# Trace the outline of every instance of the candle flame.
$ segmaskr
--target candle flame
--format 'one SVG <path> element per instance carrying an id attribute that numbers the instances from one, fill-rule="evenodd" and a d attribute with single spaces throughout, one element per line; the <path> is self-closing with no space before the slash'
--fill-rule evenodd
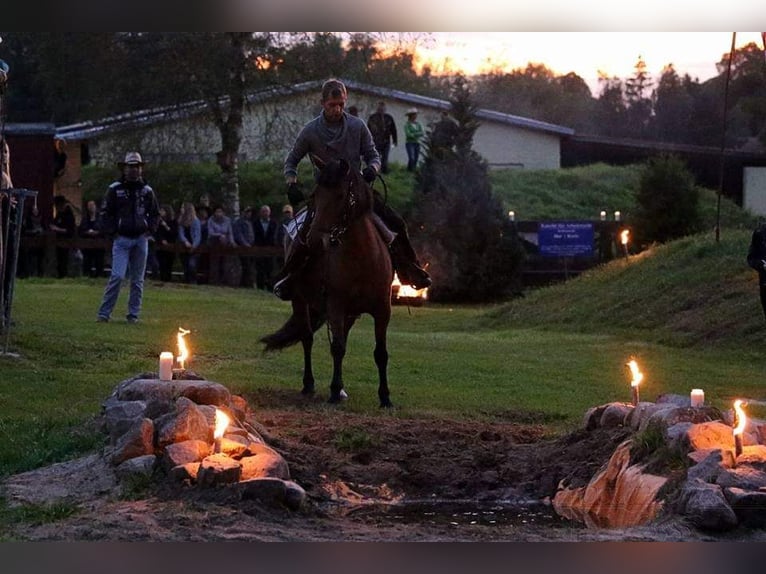
<path id="1" fill-rule="evenodd" d="M 184 338 L 186 335 L 190 333 L 190 330 L 185 329 L 182 327 L 178 327 L 177 340 L 178 353 L 177 360 L 179 365 L 182 370 L 185 366 L 185 362 L 189 356 L 189 351 Z"/>
<path id="2" fill-rule="evenodd" d="M 230 423 L 230 419 L 226 413 L 216 408 L 215 415 L 215 422 L 214 439 L 218 439 L 222 438 L 227 428 Z"/>
<path id="3" fill-rule="evenodd" d="M 631 386 L 638 386 L 642 381 L 644 377 L 643 373 L 640 370 L 637 363 L 633 358 L 626 365 L 630 368 L 632 376 Z"/>
<path id="4" fill-rule="evenodd" d="M 628 244 L 630 232 L 627 228 L 620 233 L 620 237 L 621 243 L 623 246 Z"/>
<path id="5" fill-rule="evenodd" d="M 733 433 L 735 436 L 743 433 L 747 422 L 747 419 L 744 411 L 742 407 L 748 404 L 739 399 L 734 402 L 734 410 L 736 414 L 737 426 L 733 429 Z"/>

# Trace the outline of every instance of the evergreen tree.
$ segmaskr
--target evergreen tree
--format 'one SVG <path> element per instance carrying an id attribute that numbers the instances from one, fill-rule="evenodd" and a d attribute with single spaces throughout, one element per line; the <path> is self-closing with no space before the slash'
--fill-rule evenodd
<path id="1" fill-rule="evenodd" d="M 433 300 L 452 301 L 487 301 L 517 292 L 520 266 L 523 259 L 523 250 L 511 222 L 505 216 L 501 202 L 492 193 L 488 172 L 488 164 L 472 147 L 474 134 L 479 125 L 466 79 L 459 75 L 452 83 L 451 114 L 458 124 L 455 147 L 435 147 L 431 145 L 432 133 L 427 136 L 425 159 L 416 177 L 413 220 L 416 231 L 415 240 L 424 261 L 428 262 L 434 282 L 430 295 Z"/>

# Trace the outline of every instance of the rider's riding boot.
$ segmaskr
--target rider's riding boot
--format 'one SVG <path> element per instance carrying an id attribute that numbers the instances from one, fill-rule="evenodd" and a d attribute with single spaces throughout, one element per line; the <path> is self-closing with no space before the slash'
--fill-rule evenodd
<path id="1" fill-rule="evenodd" d="M 296 241 L 292 246 L 282 269 L 278 274 L 278 278 L 273 287 L 273 293 L 279 298 L 286 301 L 292 300 L 294 287 L 294 279 L 300 270 L 304 267 L 310 256 L 311 252 L 307 244 L 301 241 Z"/>
<path id="2" fill-rule="evenodd" d="M 374 192 L 374 211 L 383 221 L 386 225 L 396 236 L 389 246 L 393 266 L 401 283 L 420 289 L 430 287 L 432 283 L 429 275 L 420 265 L 410 242 L 405 221 L 399 214 L 387 205 L 379 193 Z"/>
<path id="3" fill-rule="evenodd" d="M 406 233 L 399 233 L 389 247 L 393 266 L 402 285 L 410 285 L 416 289 L 423 289 L 431 286 L 432 282 L 429 274 L 422 268 L 418 262 L 414 251 Z"/>

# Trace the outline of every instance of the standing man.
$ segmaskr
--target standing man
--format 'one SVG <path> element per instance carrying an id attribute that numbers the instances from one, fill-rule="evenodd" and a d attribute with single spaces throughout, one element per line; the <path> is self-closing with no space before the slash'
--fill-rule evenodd
<path id="1" fill-rule="evenodd" d="M 127 322 L 132 324 L 137 323 L 142 304 L 144 277 L 148 252 L 148 238 L 157 228 L 159 213 L 158 201 L 152 188 L 144 182 L 142 172 L 144 163 L 139 152 L 128 152 L 123 162 L 117 163 L 124 174 L 121 179 L 112 183 L 107 190 L 102 207 L 102 218 L 105 234 L 113 237 L 111 274 L 106 286 L 97 319 L 98 322 L 108 322 L 117 301 L 123 279 L 129 276 L 130 283 Z"/>
<path id="2" fill-rule="evenodd" d="M 261 205 L 258 216 L 253 223 L 253 229 L 254 241 L 253 245 L 258 246 L 276 246 L 277 222 L 271 218 L 271 208 L 267 205 Z M 273 256 L 257 256 L 255 259 L 255 283 L 257 289 L 268 290 L 272 290 Z"/>
<path id="3" fill-rule="evenodd" d="M 761 306 L 766 317 L 766 222 L 762 222 L 752 234 L 746 260 L 749 266 L 758 273 L 759 283 L 759 294 Z"/>
<path id="4" fill-rule="evenodd" d="M 254 243 L 254 235 L 252 223 L 252 207 L 246 206 L 239 216 L 234 221 L 232 225 L 234 238 L 235 243 L 239 246 L 246 247 L 252 247 Z M 240 287 L 253 288 L 253 279 L 252 275 L 253 259 L 251 255 L 240 255 L 241 272 Z"/>
<path id="5" fill-rule="evenodd" d="M 297 180 L 297 165 L 309 153 L 326 162 L 344 158 L 354 170 L 361 170 L 361 158 L 367 165 L 361 172 L 366 182 L 370 184 L 374 181 L 380 168 L 380 158 L 367 125 L 359 118 L 347 114 L 344 110 L 347 99 L 347 91 L 345 85 L 337 79 L 330 79 L 323 84 L 321 94 L 322 113 L 303 127 L 285 161 L 283 172 L 286 180 L 288 200 L 294 205 L 303 201 L 303 194 Z M 399 214 L 385 204 L 381 196 L 373 190 L 374 200 L 373 211 L 396 236 L 389 246 L 392 262 L 401 282 L 420 289 L 431 286 L 430 276 L 419 264 L 408 237 L 406 224 Z M 291 300 L 294 276 L 302 269 L 312 254 L 305 242 L 305 237 L 311 222 L 308 217 L 292 245 L 284 266 L 278 275 L 279 279 L 274 285 L 274 292 L 281 300 Z"/>
<path id="6" fill-rule="evenodd" d="M 380 156 L 382 173 L 389 173 L 388 160 L 391 145 L 397 146 L 397 133 L 394 119 L 390 114 L 386 113 L 386 105 L 384 101 L 379 101 L 375 112 L 369 117 L 367 125 L 372 135 L 375 146 Z"/>

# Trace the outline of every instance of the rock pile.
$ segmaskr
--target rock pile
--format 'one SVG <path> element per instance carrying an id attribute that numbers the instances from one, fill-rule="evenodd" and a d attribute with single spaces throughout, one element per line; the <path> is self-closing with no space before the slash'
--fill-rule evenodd
<path id="1" fill-rule="evenodd" d="M 733 412 L 724 413 L 713 407 L 692 408 L 689 397 L 668 394 L 660 397 L 654 402 L 640 402 L 636 407 L 623 403 L 610 403 L 589 409 L 584 418 L 585 429 L 624 426 L 634 431 L 634 436 L 618 446 L 606 466 L 597 473 L 585 487 L 571 488 L 561 484 L 552 502 L 555 510 L 562 516 L 582 521 L 591 526 L 623 527 L 644 524 L 655 518 L 668 501 L 669 510 L 683 517 L 696 527 L 708 530 L 725 531 L 740 527 L 766 527 L 766 421 L 749 418 L 742 439 L 742 454 L 735 456 L 735 444 L 732 430 Z M 645 473 L 646 462 L 637 461 L 631 465 L 631 449 L 638 440 L 656 446 L 655 451 L 662 449 L 662 456 L 679 458 L 685 462 L 686 470 L 682 479 L 669 488 L 668 478 Z"/>
<path id="2" fill-rule="evenodd" d="M 109 437 L 109 444 L 104 453 L 119 480 L 126 483 L 138 478 L 156 478 L 206 488 L 222 485 L 236 489 L 242 498 L 275 501 L 295 510 L 305 502 L 305 490 L 291 480 L 288 465 L 279 453 L 267 445 L 259 432 L 248 422 L 249 408 L 243 397 L 233 394 L 223 385 L 203 379 L 190 371 L 174 374 L 173 381 L 160 381 L 155 373 L 146 373 L 121 382 L 102 405 L 101 427 Z M 220 441 L 220 449 L 213 448 L 216 408 L 225 412 L 231 421 Z"/>

